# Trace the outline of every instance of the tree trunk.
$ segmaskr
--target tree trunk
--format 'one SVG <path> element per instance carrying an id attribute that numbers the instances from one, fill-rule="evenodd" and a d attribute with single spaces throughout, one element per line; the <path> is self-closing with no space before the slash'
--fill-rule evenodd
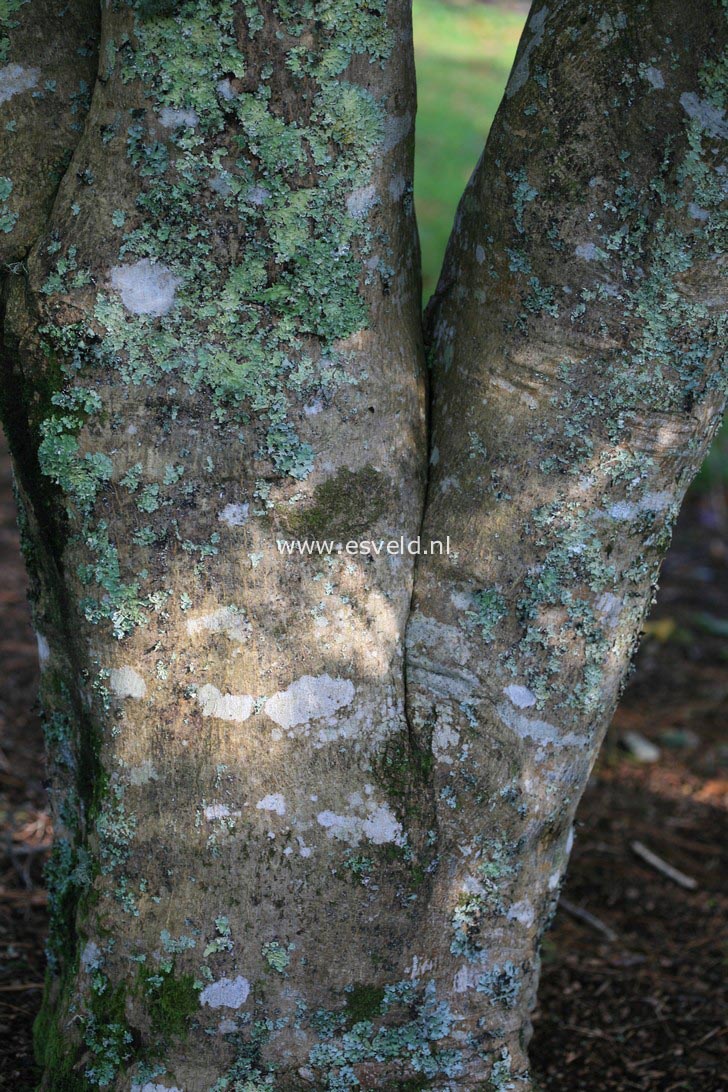
<path id="1" fill-rule="evenodd" d="M 10 0 L 0 108 L 26 127 L 7 152 L 2 416 L 12 448 L 43 672 L 41 685 L 58 837 L 50 870 L 52 912 L 47 990 L 36 1032 L 44 1089 L 215 1092 L 318 1089 L 528 1089 L 526 1044 L 538 973 L 537 942 L 557 899 L 576 808 L 647 609 L 672 520 L 721 415 L 724 306 L 719 284 L 725 79 L 718 65 L 726 18 L 719 5 L 660 0 L 626 16 L 615 3 L 563 2 L 531 14 L 487 149 L 465 193 L 427 325 L 432 368 L 428 447 L 418 248 L 412 203 L 414 84 L 409 8 L 405 0 L 203 1 L 104 4 L 98 32 L 91 5 L 75 0 L 61 30 L 40 0 Z M 286 552 L 279 541 L 416 540 L 450 540 L 452 554 Z M 75 84 L 95 51 L 99 66 L 87 114 Z M 43 125 L 54 133 L 47 163 L 34 153 Z"/>

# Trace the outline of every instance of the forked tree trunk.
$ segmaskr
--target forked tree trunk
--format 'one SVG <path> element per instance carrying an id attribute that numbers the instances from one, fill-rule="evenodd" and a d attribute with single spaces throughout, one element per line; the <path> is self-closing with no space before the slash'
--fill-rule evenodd
<path id="1" fill-rule="evenodd" d="M 44 1088 L 204 1092 L 322 1089 L 529 1089 L 526 1049 L 538 973 L 537 949 L 567 861 L 573 815 L 634 647 L 679 503 L 717 425 L 725 396 L 722 273 L 725 13 L 719 4 L 561 2 L 532 11 L 487 149 L 465 193 L 427 325 L 431 361 L 429 429 L 412 188 L 414 85 L 409 6 L 402 0 L 104 3 L 99 33 L 91 5 L 73 0 L 61 25 L 40 0 L 5 5 L 10 40 L 0 68 L 0 110 L 10 126 L 5 155 L 3 419 L 12 448 L 43 670 L 42 691 L 58 838 L 50 871 L 52 910 L 47 991 L 36 1034 Z M 449 541 L 452 555 L 281 553 L 277 541 L 416 539 Z M 45 126 L 54 134 L 47 158 L 36 153 Z"/>

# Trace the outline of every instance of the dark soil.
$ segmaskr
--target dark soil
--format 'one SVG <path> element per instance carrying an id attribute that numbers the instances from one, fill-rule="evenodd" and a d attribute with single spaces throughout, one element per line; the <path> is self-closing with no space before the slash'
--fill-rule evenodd
<path id="1" fill-rule="evenodd" d="M 727 1088 L 724 976 L 726 948 L 726 833 L 728 810 L 728 747 L 722 732 L 728 705 L 728 520 L 724 492 L 689 498 L 663 571 L 662 588 L 630 684 L 580 808 L 576 840 L 562 904 L 543 946 L 543 977 L 531 1051 L 535 1068 L 547 1092 L 624 1092 L 628 1090 L 718 1092 Z M 0 876 L 0 1087 L 26 1092 L 35 1086 L 30 1030 L 41 999 L 47 906 L 41 870 L 51 835 L 45 792 L 41 734 L 36 710 L 37 654 L 26 601 L 26 583 L 19 551 L 7 457 L 0 457 Z M 694 890 L 686 890 L 639 858 L 630 846 L 637 840 L 698 883 Z M 627 731 L 635 731 L 660 746 L 660 761 L 640 764 L 620 744 Z M 574 915 L 585 910 L 598 920 L 589 922 Z"/>

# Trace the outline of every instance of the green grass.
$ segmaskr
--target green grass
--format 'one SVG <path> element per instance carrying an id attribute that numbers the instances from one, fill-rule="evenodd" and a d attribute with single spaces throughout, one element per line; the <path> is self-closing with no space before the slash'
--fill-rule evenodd
<path id="1" fill-rule="evenodd" d="M 418 90 L 418 104 L 415 185 L 415 199 L 423 256 L 424 299 L 434 290 L 458 201 L 482 151 L 489 128 L 502 97 L 525 19 L 526 13 L 470 0 L 414 0 L 413 11 Z"/>
<path id="2" fill-rule="evenodd" d="M 482 151 L 491 124 L 502 98 L 526 16 L 525 9 L 515 10 L 504 5 L 467 0 L 413 0 L 413 12 L 418 91 L 417 135 L 415 165 L 415 202 L 422 248 L 423 294 L 425 302 L 435 288 L 458 202 Z M 728 420 L 718 435 L 693 488 L 698 492 L 728 484 Z"/>

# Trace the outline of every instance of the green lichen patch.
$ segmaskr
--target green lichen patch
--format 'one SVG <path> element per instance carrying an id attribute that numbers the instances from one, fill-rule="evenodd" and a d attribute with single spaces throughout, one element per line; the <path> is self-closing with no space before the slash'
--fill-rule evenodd
<path id="1" fill-rule="evenodd" d="M 125 122 L 128 165 L 138 182 L 133 208 L 113 211 L 113 226 L 124 233 L 114 269 L 91 272 L 80 265 L 77 249 L 51 241 L 44 292 L 50 306 L 83 290 L 83 308 L 92 310 L 93 332 L 80 324 L 43 327 L 45 352 L 63 362 L 51 412 L 39 423 L 41 469 L 62 491 L 79 552 L 88 556 L 77 571 L 88 592 L 81 609 L 91 624 L 110 624 L 119 639 L 147 621 L 169 589 L 149 587 L 168 550 L 215 551 L 215 543 L 192 542 L 180 526 L 199 489 L 172 452 L 167 464 L 176 471 L 157 480 L 138 466 L 117 465 L 102 406 L 87 399 L 78 413 L 79 392 L 103 390 L 109 375 L 139 403 L 156 391 L 169 421 L 208 414 L 213 428 L 260 462 L 259 478 L 303 480 L 311 471 L 315 452 L 298 434 L 303 405 L 314 397 L 326 404 L 342 384 L 358 381 L 343 344 L 368 324 L 365 259 L 375 245 L 368 214 L 376 201 L 367 197 L 384 131 L 384 108 L 368 87 L 342 76 L 355 55 L 381 64 L 394 46 L 384 5 L 353 3 L 316 5 L 316 43 L 300 42 L 315 10 L 280 2 L 262 13 L 254 3 L 244 5 L 248 35 L 273 32 L 285 66 L 262 65 L 238 27 L 239 6 L 227 0 L 136 5 L 134 35 L 121 35 L 108 55 L 109 78 L 143 86 L 145 109 L 132 109 Z M 383 509 L 387 485 L 370 469 L 339 483 L 354 495 L 347 511 L 325 482 L 310 517 L 317 527 L 331 515 L 337 530 L 361 501 L 355 525 L 363 530 L 362 511 L 374 520 Z M 109 523 L 98 514 L 120 480 L 149 524 L 132 537 L 133 561 L 123 561 Z M 294 120 L 287 114 L 286 95 L 304 76 L 310 87 Z M 153 545 L 157 564 L 148 560 Z"/>
<path id="2" fill-rule="evenodd" d="M 435 982 L 429 982 L 422 989 L 417 982 L 404 982 L 384 988 L 382 998 L 368 987 L 359 995 L 366 1010 L 379 1007 L 379 1017 L 374 1014 L 339 1031 L 340 1025 L 335 1018 L 327 1023 L 319 1017 L 322 1040 L 310 1051 L 309 1062 L 321 1075 L 322 1087 L 332 1092 L 362 1087 L 355 1068 L 362 1063 L 375 1062 L 395 1074 L 392 1085 L 408 1080 L 430 1081 L 436 1078 L 455 1078 L 462 1070 L 461 1052 L 444 1044 L 454 1027 L 454 1018 L 446 1002 L 437 1001 Z"/>

